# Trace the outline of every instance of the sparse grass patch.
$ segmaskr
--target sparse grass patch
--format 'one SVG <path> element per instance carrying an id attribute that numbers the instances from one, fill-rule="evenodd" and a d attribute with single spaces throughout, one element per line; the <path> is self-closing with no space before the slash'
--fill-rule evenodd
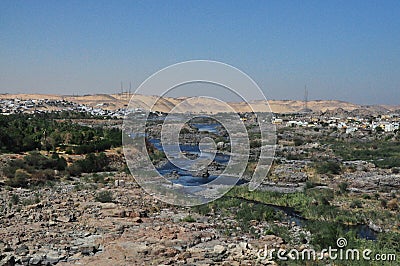
<path id="1" fill-rule="evenodd" d="M 196 222 L 195 218 L 194 218 L 190 215 L 189 215 L 185 217 L 180 221 L 185 222 L 191 223 Z"/>
<path id="2" fill-rule="evenodd" d="M 113 200 L 113 193 L 110 191 L 107 190 L 105 191 L 98 192 L 96 196 L 95 195 L 95 200 L 99 202 L 104 203 L 112 202 Z"/>
<path id="3" fill-rule="evenodd" d="M 11 202 L 13 205 L 17 205 L 20 201 L 20 199 L 18 195 L 17 194 L 13 194 L 11 197 Z"/>
<path id="4" fill-rule="evenodd" d="M 361 201 L 357 199 L 355 200 L 353 200 L 350 205 L 349 207 L 353 209 L 356 208 L 363 208 L 363 205 Z"/>

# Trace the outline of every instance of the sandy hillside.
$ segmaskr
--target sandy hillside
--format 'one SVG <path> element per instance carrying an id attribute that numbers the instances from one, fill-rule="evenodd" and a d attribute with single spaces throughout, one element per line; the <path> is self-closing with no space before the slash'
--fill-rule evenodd
<path id="1" fill-rule="evenodd" d="M 176 111 L 181 112 L 211 113 L 224 112 L 228 109 L 225 104 L 221 102 L 206 98 L 189 99 L 184 97 L 176 98 L 158 98 L 158 96 L 118 94 L 101 94 L 77 96 L 69 95 L 41 94 L 0 94 L 0 99 L 22 99 L 20 100 L 35 99 L 65 100 L 87 105 L 93 107 L 100 106 L 106 109 L 117 109 L 126 107 L 130 98 L 130 106 L 136 108 L 149 109 L 151 108 L 156 111 L 169 112 L 176 106 Z M 373 112 L 381 111 L 394 110 L 400 109 L 400 106 L 380 105 L 372 105 L 364 106 L 347 102 L 334 100 L 315 100 L 308 102 L 308 108 L 316 112 L 321 111 L 334 110 L 340 108 L 347 111 L 360 110 L 365 110 Z M 266 110 L 269 105 L 273 112 L 282 113 L 298 112 L 304 108 L 304 102 L 296 100 L 271 100 L 267 103 L 264 101 L 258 101 L 250 102 L 255 111 Z M 230 106 L 239 112 L 245 112 L 250 110 L 249 105 L 243 102 L 230 103 Z"/>

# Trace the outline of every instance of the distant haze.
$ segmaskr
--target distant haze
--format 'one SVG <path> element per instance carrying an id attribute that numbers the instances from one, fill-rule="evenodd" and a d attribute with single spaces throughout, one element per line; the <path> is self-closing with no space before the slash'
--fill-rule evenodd
<path id="1" fill-rule="evenodd" d="M 216 1 L 5 1 L 0 1 L 0 93 L 33 93 L 74 94 L 115 93 L 120 92 L 121 80 L 125 91 L 131 86 L 132 91 L 150 75 L 171 64 L 194 59 L 207 59 L 219 61 L 235 66 L 245 72 L 259 84 L 268 99 L 303 99 L 305 84 L 309 90 L 309 99 L 340 100 L 361 104 L 400 104 L 400 1 L 243 1 L 239 3 Z M 235 97 L 210 86 L 202 88 L 204 95 L 214 94 L 218 97 Z M 190 96 L 197 89 L 190 89 L 172 92 L 170 96 Z"/>

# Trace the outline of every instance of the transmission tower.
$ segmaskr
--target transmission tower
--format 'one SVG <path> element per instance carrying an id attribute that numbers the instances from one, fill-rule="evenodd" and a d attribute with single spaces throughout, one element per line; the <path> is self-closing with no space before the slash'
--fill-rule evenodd
<path id="1" fill-rule="evenodd" d="M 308 112 L 308 90 L 306 85 L 305 84 L 304 95 L 304 111 L 307 112 Z"/>

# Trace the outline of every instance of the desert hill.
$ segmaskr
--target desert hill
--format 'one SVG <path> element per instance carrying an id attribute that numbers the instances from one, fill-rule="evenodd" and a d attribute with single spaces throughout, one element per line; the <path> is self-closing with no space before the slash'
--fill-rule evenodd
<path id="1" fill-rule="evenodd" d="M 80 96 L 72 95 L 40 94 L 0 94 L 0 99 L 16 99 L 25 100 L 34 99 L 65 100 L 93 107 L 99 107 L 112 110 L 126 107 L 130 98 L 131 104 L 134 108 L 150 109 L 152 104 L 159 96 L 116 94 L 104 94 L 84 95 Z M 188 102 L 184 96 L 179 98 L 161 98 L 152 109 L 157 111 L 168 112 L 177 105 L 176 110 L 179 111 L 189 110 L 196 113 L 211 113 L 224 112 L 227 110 L 223 103 L 210 99 L 203 98 L 199 99 L 190 99 Z M 400 106 L 380 105 L 362 105 L 336 100 L 313 100 L 308 102 L 308 108 L 315 112 L 322 112 L 338 110 L 353 111 L 356 113 L 383 113 L 389 111 L 399 110 Z M 304 102 L 297 100 L 269 100 L 268 103 L 272 111 L 276 113 L 289 113 L 301 111 L 304 107 Z M 240 112 L 245 112 L 250 110 L 248 105 L 243 102 L 234 102 L 229 104 L 236 110 Z M 264 109 L 266 101 L 253 101 L 252 104 L 256 111 Z"/>

